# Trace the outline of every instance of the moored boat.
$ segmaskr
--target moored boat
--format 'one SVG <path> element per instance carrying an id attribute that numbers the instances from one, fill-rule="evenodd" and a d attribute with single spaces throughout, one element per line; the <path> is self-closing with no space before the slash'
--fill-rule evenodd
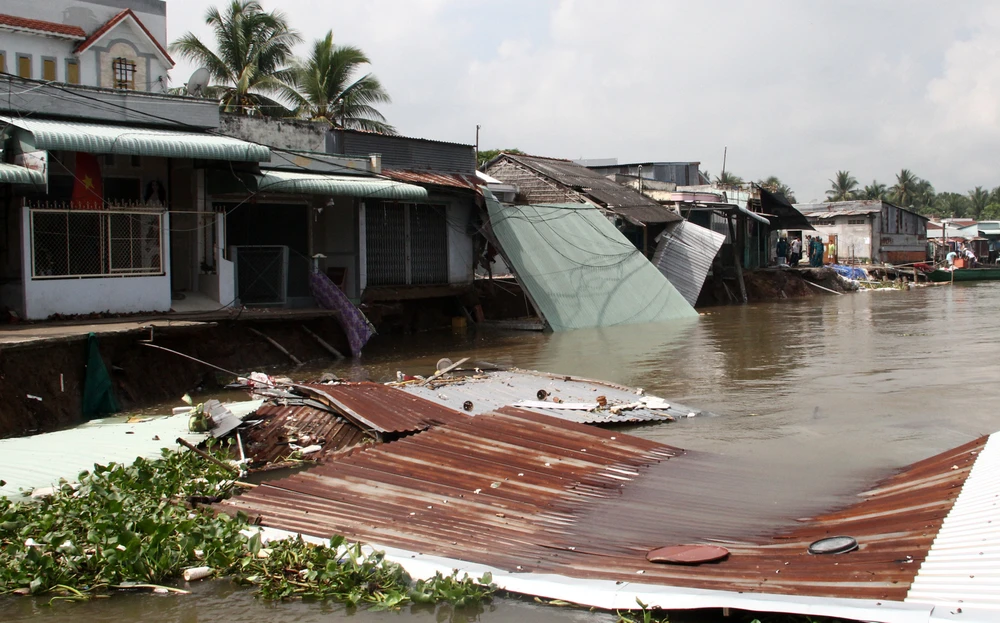
<path id="1" fill-rule="evenodd" d="M 992 280 L 1000 280 L 1000 267 L 991 267 L 987 268 L 960 268 L 953 271 L 938 269 L 932 271 L 927 275 L 931 282 L 967 281 Z"/>

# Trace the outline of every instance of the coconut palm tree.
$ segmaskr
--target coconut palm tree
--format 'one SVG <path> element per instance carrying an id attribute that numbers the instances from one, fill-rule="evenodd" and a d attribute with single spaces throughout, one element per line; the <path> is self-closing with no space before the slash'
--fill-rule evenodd
<path id="1" fill-rule="evenodd" d="M 831 188 L 825 192 L 828 196 L 827 201 L 832 202 L 852 200 L 855 195 L 855 190 L 858 185 L 857 179 L 852 176 L 849 171 L 843 171 L 837 171 L 836 175 L 834 180 L 829 180 L 831 184 Z"/>
<path id="2" fill-rule="evenodd" d="M 794 193 L 790 187 L 782 182 L 780 180 L 777 176 L 771 176 L 757 182 L 758 186 L 762 187 L 770 191 L 783 196 L 790 203 L 796 203 L 796 199 Z"/>
<path id="3" fill-rule="evenodd" d="M 896 184 L 889 191 L 891 200 L 896 204 L 903 207 L 908 207 L 913 205 L 918 189 L 920 179 L 908 169 L 902 169 L 900 173 L 896 175 Z"/>
<path id="4" fill-rule="evenodd" d="M 721 185 L 736 186 L 743 184 L 743 179 L 740 177 L 729 172 L 724 171 L 720 176 L 716 176 L 716 183 Z"/>
<path id="5" fill-rule="evenodd" d="M 970 209 L 972 218 L 979 220 L 986 208 L 990 203 L 990 193 L 981 186 L 977 186 L 967 193 L 971 204 Z"/>
<path id="6" fill-rule="evenodd" d="M 860 193 L 860 195 L 863 199 L 870 200 L 885 200 L 887 197 L 887 185 L 877 182 L 877 180 L 873 180 L 872 184 L 866 185 Z"/>
<path id="7" fill-rule="evenodd" d="M 189 32 L 170 44 L 170 51 L 208 70 L 214 83 L 206 91 L 206 95 L 219 98 L 223 110 L 239 114 L 250 114 L 256 112 L 269 115 L 283 115 L 289 112 L 269 95 L 279 94 L 290 77 L 287 67 L 292 47 L 301 41 L 299 34 L 290 28 L 283 13 L 278 11 L 266 12 L 257 0 L 231 0 L 222 13 L 214 6 L 206 12 L 205 20 L 214 32 L 215 50 Z"/>
<path id="8" fill-rule="evenodd" d="M 356 129 L 396 135 L 395 130 L 374 106 L 391 103 L 391 98 L 374 75 L 369 72 L 358 77 L 361 67 L 371 62 L 360 48 L 349 46 L 338 46 L 333 43 L 333 34 L 331 30 L 325 37 L 316 41 L 308 58 L 296 62 L 292 67 L 290 84 L 283 91 L 286 97 L 295 104 L 300 115 L 316 120 L 324 119 L 336 127 Z"/>

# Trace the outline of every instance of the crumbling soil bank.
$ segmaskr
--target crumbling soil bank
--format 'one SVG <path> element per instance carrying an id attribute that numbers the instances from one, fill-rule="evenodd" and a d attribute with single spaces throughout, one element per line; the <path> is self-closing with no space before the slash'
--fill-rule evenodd
<path id="1" fill-rule="evenodd" d="M 80 423 L 86 359 L 86 336 L 59 341 L 6 347 L 0 353 L 0 438 L 54 430 Z M 153 342 L 227 369 L 242 372 L 261 367 L 290 364 L 289 358 L 249 329 L 255 329 L 272 338 L 302 361 L 328 358 L 331 354 L 303 329 L 304 325 L 343 353 L 350 355 L 346 338 L 335 317 L 326 317 L 302 321 L 229 321 L 190 327 L 156 327 Z M 218 383 L 217 375 L 206 366 L 173 354 L 143 346 L 140 340 L 149 340 L 149 330 L 99 337 L 101 353 L 112 379 L 122 409 L 131 410 L 176 398 L 198 386 L 212 387 Z"/>

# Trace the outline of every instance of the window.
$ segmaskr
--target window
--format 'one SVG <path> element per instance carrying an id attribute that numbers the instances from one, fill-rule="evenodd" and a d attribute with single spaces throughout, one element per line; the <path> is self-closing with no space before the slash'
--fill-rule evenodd
<path id="1" fill-rule="evenodd" d="M 6 72 L 6 53 L 2 51 L 0 51 L 0 72 Z"/>
<path id="2" fill-rule="evenodd" d="M 446 209 L 445 205 L 407 204 L 379 201 L 366 210 L 367 283 L 372 286 L 427 285 L 448 283 L 448 247 Z"/>
<path id="3" fill-rule="evenodd" d="M 46 81 L 56 81 L 56 61 L 53 59 L 42 59 L 42 79 Z"/>
<path id="4" fill-rule="evenodd" d="M 42 279 L 117 276 L 124 277 L 162 274 L 161 251 L 162 213 L 145 211 L 102 211 L 39 209 L 30 210 L 32 279 Z"/>
<path id="5" fill-rule="evenodd" d="M 113 59 L 112 67 L 114 88 L 121 89 L 135 89 L 135 75 L 136 67 L 135 63 L 123 57 Z"/>
<path id="6" fill-rule="evenodd" d="M 73 84 L 80 84 L 80 73 L 78 60 L 68 60 L 66 66 L 66 82 Z"/>
<path id="7" fill-rule="evenodd" d="M 849 225 L 864 225 L 866 221 L 864 220 L 866 219 L 849 219 L 847 223 Z"/>
<path id="8" fill-rule="evenodd" d="M 18 76 L 24 78 L 30 79 L 32 77 L 31 56 L 18 55 Z"/>

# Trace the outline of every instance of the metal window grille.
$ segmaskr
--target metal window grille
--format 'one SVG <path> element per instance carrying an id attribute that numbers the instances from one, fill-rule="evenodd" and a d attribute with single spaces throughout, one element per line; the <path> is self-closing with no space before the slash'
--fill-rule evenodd
<path id="1" fill-rule="evenodd" d="M 371 286 L 426 285 L 448 283 L 448 249 L 446 207 L 442 205 L 412 204 L 403 204 L 391 202 L 378 202 L 366 211 L 367 284 Z"/>
<path id="2" fill-rule="evenodd" d="M 284 305 L 287 299 L 289 250 L 288 246 L 272 245 L 254 246 L 250 245 L 232 246 L 238 297 L 241 305 Z"/>
<path id="3" fill-rule="evenodd" d="M 116 276 L 146 276 L 163 274 L 162 255 L 162 212 L 138 211 L 30 209 L 32 279 L 55 279 Z"/>
<path id="4" fill-rule="evenodd" d="M 374 203 L 366 212 L 367 283 L 372 286 L 395 285 L 405 285 L 407 281 L 406 220 L 407 205 L 388 202 Z"/>
<path id="5" fill-rule="evenodd" d="M 411 283 L 417 285 L 448 284 L 448 251 L 446 207 L 438 205 L 415 204 L 411 206 L 410 219 L 410 267 Z"/>
<path id="6" fill-rule="evenodd" d="M 112 64 L 114 88 L 121 89 L 135 89 L 135 82 L 136 64 L 126 58 L 120 57 L 114 59 Z"/>

